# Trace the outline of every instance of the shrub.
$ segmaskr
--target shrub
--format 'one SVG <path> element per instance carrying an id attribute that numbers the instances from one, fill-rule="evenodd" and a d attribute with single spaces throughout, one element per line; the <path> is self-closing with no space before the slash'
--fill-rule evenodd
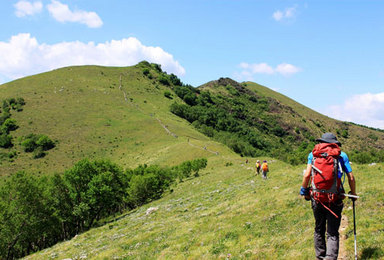
<path id="1" fill-rule="evenodd" d="M 12 141 L 12 137 L 6 133 L 2 133 L 0 136 L 0 147 L 4 148 L 8 148 L 13 146 Z"/>
<path id="2" fill-rule="evenodd" d="M 38 146 L 33 152 L 33 158 L 35 159 L 42 158 L 47 154 L 43 151 L 45 150 L 40 146 Z"/>
<path id="3" fill-rule="evenodd" d="M 142 71 L 145 76 L 147 76 L 150 72 L 151 71 L 147 68 L 144 68 Z"/>
<path id="4" fill-rule="evenodd" d="M 181 81 L 176 75 L 172 74 L 169 76 L 170 83 L 171 82 L 173 85 L 178 86 L 182 86 L 182 82 Z"/>
<path id="5" fill-rule="evenodd" d="M 159 197 L 160 195 L 157 188 L 158 184 L 158 180 L 154 174 L 148 174 L 144 175 L 134 175 L 131 179 L 129 183 L 129 187 L 127 190 L 128 202 L 132 204 L 136 207 L 144 204 L 151 201 L 151 200 Z"/>
<path id="6" fill-rule="evenodd" d="M 15 119 L 7 118 L 2 125 L 2 131 L 6 133 L 9 133 L 11 131 L 17 130 L 18 126 Z"/>
<path id="7" fill-rule="evenodd" d="M 43 135 L 30 134 L 24 137 L 24 141 L 21 142 L 21 144 L 24 148 L 25 153 L 26 152 L 32 152 L 36 150 L 34 149 L 41 148 L 42 151 L 46 151 L 51 149 L 55 147 L 55 146 L 54 142 L 48 137 L 49 136 Z M 41 157 L 36 157 L 39 158 Z"/>
<path id="8" fill-rule="evenodd" d="M 150 64 L 152 68 L 156 70 L 157 72 L 162 73 L 161 65 L 160 64 L 152 63 Z"/>
<path id="9" fill-rule="evenodd" d="M 27 152 L 33 152 L 36 148 L 37 146 L 34 140 L 30 138 L 28 138 L 22 142 L 21 145 L 24 146 L 24 151 Z"/>
<path id="10" fill-rule="evenodd" d="M 169 86 L 170 84 L 170 83 L 167 76 L 163 74 L 161 74 L 158 79 L 160 83 L 166 86 Z"/>
<path id="11" fill-rule="evenodd" d="M 348 130 L 342 130 L 341 135 L 343 138 L 348 138 L 349 136 Z"/>
<path id="12" fill-rule="evenodd" d="M 36 145 L 40 147 L 45 151 L 49 150 L 55 147 L 55 145 L 54 143 L 48 136 L 44 135 L 40 135 L 36 142 Z"/>
<path id="13" fill-rule="evenodd" d="M 1 116 L 0 117 L 0 125 L 4 125 L 3 124 L 6 120 L 10 118 L 10 114 L 7 112 L 3 112 Z"/>
<path id="14" fill-rule="evenodd" d="M 376 136 L 376 135 L 371 133 L 371 134 L 368 135 L 368 137 L 374 141 L 377 141 L 378 140 L 378 136 Z"/>
<path id="15" fill-rule="evenodd" d="M 164 90 L 164 96 L 167 98 L 172 99 L 172 95 L 170 91 L 166 90 L 165 92 Z"/>

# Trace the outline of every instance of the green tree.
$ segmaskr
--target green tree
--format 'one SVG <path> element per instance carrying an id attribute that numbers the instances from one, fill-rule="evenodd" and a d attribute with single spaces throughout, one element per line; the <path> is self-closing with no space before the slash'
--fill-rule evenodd
<path id="1" fill-rule="evenodd" d="M 122 203 L 127 184 L 122 170 L 117 165 L 105 160 L 96 161 L 92 162 L 87 159 L 84 159 L 76 164 L 73 168 L 64 173 L 64 180 L 68 188 L 69 196 L 74 209 L 74 216 L 76 220 L 76 226 L 77 232 L 90 228 L 96 220 L 97 220 L 119 210 L 119 207 Z"/>
<path id="2" fill-rule="evenodd" d="M 0 257 L 6 259 L 19 258 L 34 251 L 40 250 L 46 246 L 50 246 L 53 241 L 49 239 L 56 231 L 57 222 L 49 205 L 49 200 L 45 195 L 43 183 L 36 178 L 23 172 L 18 172 L 11 177 L 7 183 L 0 188 Z"/>

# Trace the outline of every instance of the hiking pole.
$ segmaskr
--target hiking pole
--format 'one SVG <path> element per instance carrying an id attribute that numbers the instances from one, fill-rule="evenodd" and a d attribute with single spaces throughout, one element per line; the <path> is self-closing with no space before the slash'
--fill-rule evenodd
<path id="1" fill-rule="evenodd" d="M 354 228 L 354 244 L 355 256 L 355 260 L 357 260 L 357 246 L 356 231 L 356 225 L 355 210 L 355 201 L 356 200 L 352 199 L 353 207 L 353 212 Z"/>
<path id="2" fill-rule="evenodd" d="M 340 195 L 344 195 L 343 196 L 355 199 L 358 199 L 360 197 L 356 195 L 347 194 L 345 193 L 341 193 Z M 354 200 L 353 201 L 354 203 Z"/>

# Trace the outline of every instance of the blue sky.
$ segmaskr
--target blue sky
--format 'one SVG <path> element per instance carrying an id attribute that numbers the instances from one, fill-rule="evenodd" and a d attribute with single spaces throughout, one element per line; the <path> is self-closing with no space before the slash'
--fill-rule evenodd
<path id="1" fill-rule="evenodd" d="M 183 82 L 195 86 L 223 77 L 230 77 L 238 81 L 253 81 L 275 90 L 317 111 L 334 118 L 384 129 L 384 1 L 340 1 L 208 0 L 114 0 L 107 1 L 95 0 L 7 0 L 2 3 L 0 9 L 0 84 L 22 77 L 51 70 L 62 66 L 93 64 L 112 66 L 131 66 L 142 60 L 159 63 L 165 71 L 178 75 Z"/>

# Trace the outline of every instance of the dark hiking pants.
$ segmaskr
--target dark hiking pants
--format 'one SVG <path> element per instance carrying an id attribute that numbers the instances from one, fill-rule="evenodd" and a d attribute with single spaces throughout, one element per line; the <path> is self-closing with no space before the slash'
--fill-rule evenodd
<path id="1" fill-rule="evenodd" d="M 343 202 L 341 201 L 328 205 L 328 203 L 324 204 L 333 211 L 338 217 L 337 218 L 327 209 L 320 203 L 315 202 L 312 198 L 312 209 L 314 214 L 315 220 L 314 242 L 316 257 L 318 259 L 337 259 L 338 255 L 339 247 L 339 228 L 341 221 L 341 214 L 343 207 Z M 325 239 L 325 233 L 327 233 L 327 237 Z"/>

